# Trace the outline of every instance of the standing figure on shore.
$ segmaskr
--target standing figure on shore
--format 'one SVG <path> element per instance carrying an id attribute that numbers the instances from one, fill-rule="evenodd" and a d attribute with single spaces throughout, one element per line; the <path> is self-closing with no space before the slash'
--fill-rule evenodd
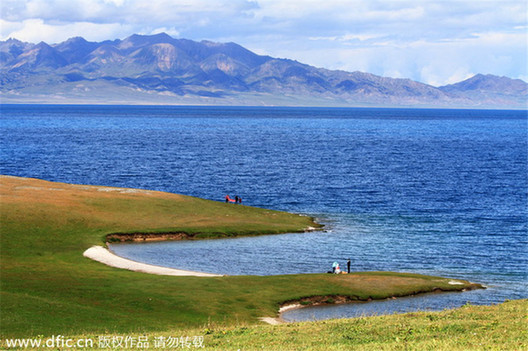
<path id="1" fill-rule="evenodd" d="M 351 263 L 350 257 L 347 262 L 347 273 L 350 273 Z"/>
<path id="2" fill-rule="evenodd" d="M 239 200 L 239 198 L 237 194 L 235 197 L 235 204 L 238 204 Z"/>
<path id="3" fill-rule="evenodd" d="M 238 197 L 238 203 L 241 204 L 242 204 L 242 198 L 240 197 Z"/>

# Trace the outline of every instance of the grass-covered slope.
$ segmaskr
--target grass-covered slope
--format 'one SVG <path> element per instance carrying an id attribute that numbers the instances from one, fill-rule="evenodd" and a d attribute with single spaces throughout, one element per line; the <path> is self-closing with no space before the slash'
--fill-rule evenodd
<path id="1" fill-rule="evenodd" d="M 471 284 L 450 285 L 448 279 L 410 274 L 373 272 L 343 275 L 316 274 L 260 277 L 238 276 L 211 278 L 157 276 L 112 268 L 81 256 L 88 247 L 103 244 L 107 234 L 119 232 L 187 232 L 200 237 L 300 231 L 310 226 L 317 226 L 309 217 L 152 191 L 63 184 L 24 178 L 0 177 L 1 213 L 0 337 L 29 337 L 35 335 L 76 335 L 87 333 L 163 332 L 202 327 L 208 324 L 232 326 L 242 323 L 258 323 L 258 317 L 275 316 L 280 303 L 314 295 L 342 295 L 357 299 L 380 298 L 430 291 L 439 288 L 445 290 L 463 289 Z"/>

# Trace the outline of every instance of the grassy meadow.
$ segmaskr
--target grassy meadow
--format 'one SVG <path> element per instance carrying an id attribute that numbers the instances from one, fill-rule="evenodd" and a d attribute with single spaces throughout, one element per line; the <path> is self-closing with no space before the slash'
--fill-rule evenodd
<path id="1" fill-rule="evenodd" d="M 134 333 L 144 335 L 204 335 L 206 347 L 221 349 L 310 349 L 340 349 L 355 346 L 366 349 L 375 344 L 380 350 L 409 344 L 419 347 L 430 334 L 446 345 L 452 345 L 451 334 L 477 341 L 488 329 L 513 328 L 526 321 L 526 301 L 488 307 L 474 307 L 440 313 L 430 313 L 274 326 L 262 325 L 258 317 L 276 317 L 279 306 L 285 302 L 312 296 L 345 296 L 356 300 L 378 299 L 432 291 L 436 289 L 457 290 L 472 286 L 467 282 L 463 285 L 449 285 L 449 279 L 412 274 L 383 272 L 363 272 L 346 275 L 315 274 L 270 276 L 231 276 L 210 278 L 159 276 L 112 268 L 81 256 L 84 251 L 94 245 L 104 245 L 106 235 L 113 233 L 152 233 L 185 232 L 196 238 L 203 238 L 295 232 L 318 226 L 310 217 L 153 191 L 64 184 L 33 179 L 4 176 L 0 178 L 0 265 L 0 338 L 25 338 L 54 335 L 87 336 Z M 526 332 L 515 335 L 494 333 L 514 345 L 526 345 Z M 449 327 L 455 319 L 462 321 L 462 327 Z M 483 342 L 487 345 L 495 345 L 488 336 Z M 497 320 L 503 314 L 509 318 Z"/>
<path id="2" fill-rule="evenodd" d="M 316 351 L 365 350 L 414 350 L 418 351 L 431 350 L 528 350 L 528 323 L 527 316 L 528 300 L 516 300 L 493 306 L 475 306 L 467 305 L 457 309 L 438 312 L 421 312 L 393 315 L 313 322 L 295 323 L 277 326 L 253 326 L 206 330 L 205 344 L 207 349 L 238 350 L 312 350 Z M 195 330 L 194 334 L 205 331 Z"/>

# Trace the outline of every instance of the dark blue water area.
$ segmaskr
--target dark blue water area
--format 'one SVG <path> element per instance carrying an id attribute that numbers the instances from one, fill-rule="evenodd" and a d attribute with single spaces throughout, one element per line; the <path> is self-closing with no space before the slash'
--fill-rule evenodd
<path id="1" fill-rule="evenodd" d="M 353 270 L 413 272 L 465 279 L 487 285 L 487 290 L 414 298 L 415 310 L 471 303 L 486 304 L 527 297 L 528 237 L 528 119 L 525 111 L 466 110 L 192 107 L 1 105 L 0 173 L 71 183 L 140 188 L 166 191 L 222 201 L 226 194 L 242 196 L 245 205 L 289 211 L 315 217 L 324 224 L 326 231 L 307 233 L 218 240 L 112 245 L 112 250 L 122 256 L 139 261 L 178 268 L 225 274 L 254 274 L 258 275 L 327 272 L 335 260 L 344 265 L 350 257 Z M 325 307 L 287 312 L 304 314 L 304 319 L 310 319 L 315 310 L 318 315 L 353 316 L 349 309 L 364 312 L 356 305 L 334 307 Z M 386 301 L 391 307 L 379 307 L 377 311 L 398 311 L 401 299 Z"/>

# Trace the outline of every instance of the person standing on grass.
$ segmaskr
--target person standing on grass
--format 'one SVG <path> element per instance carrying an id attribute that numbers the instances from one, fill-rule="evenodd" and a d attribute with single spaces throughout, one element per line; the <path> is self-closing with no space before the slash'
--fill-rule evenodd
<path id="1" fill-rule="evenodd" d="M 350 257 L 347 262 L 347 272 L 350 273 L 351 263 Z"/>

